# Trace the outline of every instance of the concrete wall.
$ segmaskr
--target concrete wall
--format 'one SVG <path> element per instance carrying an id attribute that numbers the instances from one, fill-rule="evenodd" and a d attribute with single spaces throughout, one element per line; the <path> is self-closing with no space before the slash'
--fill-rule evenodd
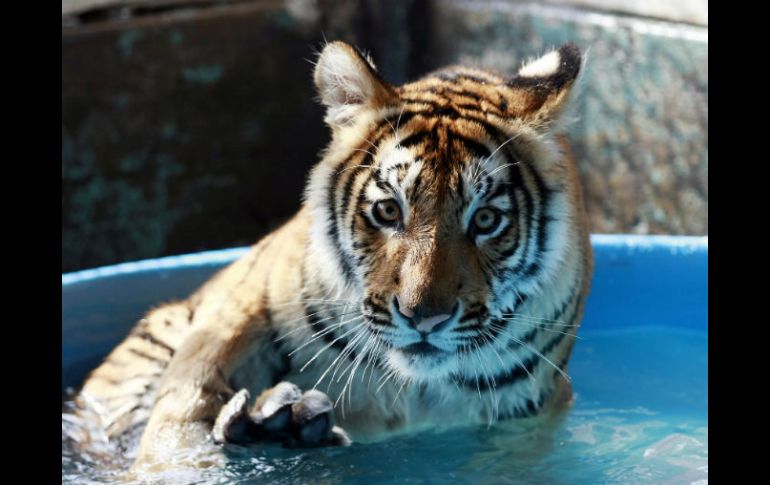
<path id="1" fill-rule="evenodd" d="M 545 3 L 439 0 L 368 0 L 357 2 L 300 0 L 220 2 L 65 0 L 63 4 L 62 51 L 62 271 L 143 258 L 251 243 L 297 210 L 306 173 L 329 138 L 312 88 L 310 60 L 324 38 L 347 40 L 370 51 L 387 79 L 400 84 L 444 63 L 459 62 L 513 72 L 520 61 L 571 40 L 590 53 L 571 132 L 586 192 L 593 232 L 708 234 L 708 50 L 707 9 L 702 2 L 685 2 L 679 10 L 650 3 L 647 10 L 619 8 L 616 0 L 553 1 Z"/>

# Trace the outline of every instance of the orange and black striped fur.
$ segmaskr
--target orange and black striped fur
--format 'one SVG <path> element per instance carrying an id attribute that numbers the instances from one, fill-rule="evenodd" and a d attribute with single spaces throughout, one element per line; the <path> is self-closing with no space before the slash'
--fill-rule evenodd
<path id="1" fill-rule="evenodd" d="M 144 425 L 136 465 L 173 463 L 178 450 L 212 442 L 212 426 L 219 441 L 237 441 L 250 433 L 248 425 L 236 431 L 233 423 L 246 423 L 246 401 L 262 392 L 250 427 L 272 412 L 259 407 L 274 398 L 270 390 L 281 380 L 325 392 L 333 404 L 335 421 L 355 439 L 366 440 L 383 433 L 439 425 L 460 425 L 549 414 L 571 399 L 567 366 L 591 281 L 592 257 L 578 176 L 560 123 L 582 64 L 580 51 L 571 43 L 527 64 L 514 77 L 459 67 L 445 68 L 399 88 L 385 83 L 370 60 L 348 44 L 332 42 L 323 49 L 315 69 L 315 80 L 333 138 L 309 179 L 302 209 L 286 224 L 257 243 L 248 254 L 219 273 L 186 300 L 153 309 L 87 379 L 79 399 L 98 415 L 109 439 Z M 290 402 L 295 418 L 301 397 L 285 390 L 281 403 Z"/>

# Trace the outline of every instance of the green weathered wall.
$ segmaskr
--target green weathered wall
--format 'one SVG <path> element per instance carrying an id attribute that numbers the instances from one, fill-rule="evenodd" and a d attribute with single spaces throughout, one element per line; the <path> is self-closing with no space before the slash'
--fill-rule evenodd
<path id="1" fill-rule="evenodd" d="M 589 55 L 571 134 L 587 195 L 586 199 L 593 232 L 708 234 L 708 27 L 606 13 L 559 5 L 538 5 L 522 2 L 415 0 L 397 2 L 370 0 L 359 2 L 296 0 L 290 2 L 245 1 L 226 6 L 149 12 L 138 10 L 63 16 L 62 43 L 62 272 L 122 261 L 251 243 L 296 211 L 305 177 L 329 137 L 311 85 L 311 60 L 324 38 L 347 40 L 370 51 L 387 79 L 402 83 L 444 63 L 461 62 L 512 72 L 521 61 L 570 40 L 589 50 Z"/>

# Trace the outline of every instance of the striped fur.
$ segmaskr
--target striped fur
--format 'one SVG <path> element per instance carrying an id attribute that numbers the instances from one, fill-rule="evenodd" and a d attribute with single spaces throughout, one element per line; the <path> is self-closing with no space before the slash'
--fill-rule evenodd
<path id="1" fill-rule="evenodd" d="M 187 300 L 154 309 L 87 379 L 79 399 L 98 413 L 109 438 L 146 424 L 137 457 L 140 464 L 173 462 L 175 451 L 205 442 L 218 411 L 234 392 L 245 387 L 253 395 L 285 379 L 305 389 L 317 386 L 336 401 L 337 420 L 357 440 L 370 439 L 392 431 L 543 415 L 561 407 L 572 397 L 566 370 L 590 285 L 592 262 L 581 192 L 566 138 L 559 127 L 582 62 L 578 48 L 569 44 L 526 66 L 514 77 L 452 66 L 400 87 L 390 86 L 379 75 L 371 60 L 343 42 L 327 44 L 316 67 L 315 80 L 333 139 L 310 176 L 302 209 L 292 220 L 254 246 L 246 256 L 222 271 Z M 403 315 L 410 308 L 451 317 L 429 334 L 420 335 Z M 394 200 L 401 215 L 397 223 L 384 223 L 376 204 Z M 480 228 L 476 218 L 482 208 L 492 221 L 490 230 Z M 422 341 L 429 352 L 409 352 Z"/>

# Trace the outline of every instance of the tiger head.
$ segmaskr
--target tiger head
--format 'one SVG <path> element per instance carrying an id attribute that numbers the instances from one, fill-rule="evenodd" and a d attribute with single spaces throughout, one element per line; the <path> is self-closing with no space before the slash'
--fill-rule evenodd
<path id="1" fill-rule="evenodd" d="M 328 279 L 330 287 L 346 288 L 361 305 L 370 344 L 393 370 L 416 380 L 440 379 L 473 364 L 475 348 L 499 336 L 506 315 L 513 314 L 525 300 L 539 298 L 560 276 L 560 266 L 571 246 L 583 235 L 579 188 L 573 167 L 556 132 L 582 64 L 579 48 L 570 43 L 524 66 L 512 77 L 475 69 L 450 66 L 397 88 L 384 81 L 369 58 L 346 43 L 332 42 L 323 48 L 313 76 L 334 138 L 312 173 L 305 198 L 313 216 L 311 244 L 324 266 L 321 277 Z"/>

